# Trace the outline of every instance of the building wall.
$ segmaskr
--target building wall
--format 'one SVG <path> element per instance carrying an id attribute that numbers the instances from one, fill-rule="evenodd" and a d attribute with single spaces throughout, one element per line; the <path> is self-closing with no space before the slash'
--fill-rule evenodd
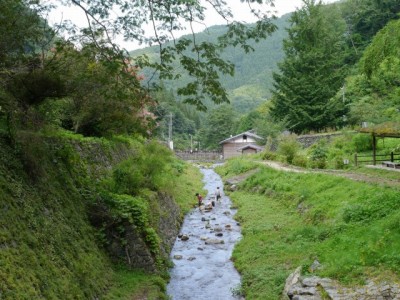
<path id="1" fill-rule="evenodd" d="M 258 152 L 256 151 L 258 150 L 249 148 L 244 150 L 243 149 L 242 154 L 254 154 Z"/>
<path id="2" fill-rule="evenodd" d="M 241 151 L 236 151 L 243 146 L 248 144 L 252 144 L 256 145 L 256 143 L 253 139 L 253 142 L 250 142 L 249 138 L 245 143 L 242 142 L 232 142 L 223 144 L 223 151 L 224 159 L 230 158 L 231 157 L 238 156 L 242 155 Z"/>

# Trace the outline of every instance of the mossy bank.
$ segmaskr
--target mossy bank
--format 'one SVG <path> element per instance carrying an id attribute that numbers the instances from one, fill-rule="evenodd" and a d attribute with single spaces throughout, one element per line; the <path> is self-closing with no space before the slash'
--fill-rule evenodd
<path id="1" fill-rule="evenodd" d="M 139 297 L 145 295 L 150 299 L 163 298 L 169 262 L 168 255 L 184 213 L 190 206 L 194 191 L 201 188 L 201 177 L 198 171 L 177 160 L 169 150 L 156 142 L 135 138 L 118 137 L 111 140 L 88 138 L 61 132 L 43 133 L 19 132 L 15 142 L 0 138 L 0 299 L 122 299 Z"/>

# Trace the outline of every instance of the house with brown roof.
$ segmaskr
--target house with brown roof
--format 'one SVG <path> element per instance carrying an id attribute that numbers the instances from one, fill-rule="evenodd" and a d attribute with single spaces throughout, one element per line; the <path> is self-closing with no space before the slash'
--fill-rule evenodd
<path id="1" fill-rule="evenodd" d="M 223 155 L 224 159 L 245 154 L 251 154 L 260 152 L 264 149 L 258 145 L 257 146 L 257 142 L 261 141 L 263 138 L 250 131 L 246 131 L 246 132 L 233 136 L 224 140 L 219 143 L 222 147 Z"/>

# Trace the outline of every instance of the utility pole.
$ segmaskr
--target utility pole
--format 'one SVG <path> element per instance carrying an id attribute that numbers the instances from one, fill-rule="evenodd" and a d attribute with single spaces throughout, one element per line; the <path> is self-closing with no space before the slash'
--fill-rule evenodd
<path id="1" fill-rule="evenodd" d="M 172 113 L 170 113 L 169 118 L 170 116 L 169 122 L 168 139 L 168 146 L 172 151 L 173 149 L 172 132 Z"/>
<path id="2" fill-rule="evenodd" d="M 342 88 L 342 95 L 343 103 L 345 103 L 345 83 Z"/>

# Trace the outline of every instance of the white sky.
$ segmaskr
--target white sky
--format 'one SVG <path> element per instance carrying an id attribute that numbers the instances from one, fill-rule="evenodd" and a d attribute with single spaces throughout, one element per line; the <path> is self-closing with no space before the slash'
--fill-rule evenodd
<path id="1" fill-rule="evenodd" d="M 66 19 L 70 20 L 75 24 L 79 26 L 86 26 L 86 17 L 80 9 L 76 7 L 67 7 L 63 6 L 58 8 L 50 14 L 49 19 L 50 24 L 54 24 Z M 251 23 L 255 22 L 256 20 L 248 10 L 245 4 L 240 2 L 240 0 L 229 0 L 228 3 L 232 10 L 233 14 L 237 20 L 244 21 Z M 295 11 L 297 9 L 302 6 L 302 0 L 274 0 L 275 7 L 268 9 L 274 12 L 278 17 L 284 14 Z M 209 10 L 209 12 L 205 21 L 206 26 L 225 24 L 224 20 L 217 15 L 215 11 Z M 144 45 L 140 46 L 135 42 L 129 42 L 123 41 L 122 37 L 116 37 L 115 41 L 122 47 L 123 47 L 130 51 L 141 47 L 145 47 Z M 206 28 L 202 25 L 198 25 L 193 29 L 197 32 L 203 31 Z M 322 0 L 323 3 L 331 3 L 336 2 L 339 0 Z M 181 35 L 188 34 L 190 30 L 178 32 Z M 49 2 L 54 4 L 55 0 L 49 0 Z M 152 35 L 152 32 L 148 33 Z M 265 8 L 263 8 L 264 12 Z"/>

